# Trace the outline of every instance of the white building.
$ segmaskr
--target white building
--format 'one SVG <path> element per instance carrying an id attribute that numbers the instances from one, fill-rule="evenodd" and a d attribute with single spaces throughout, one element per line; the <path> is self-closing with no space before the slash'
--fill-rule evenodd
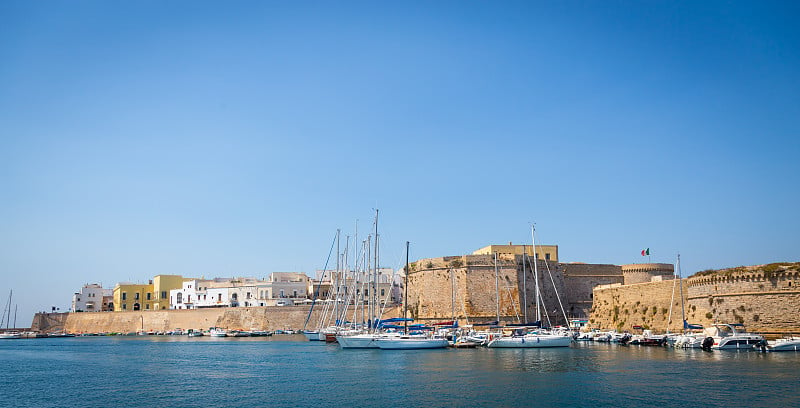
<path id="1" fill-rule="evenodd" d="M 71 312 L 96 312 L 104 310 L 104 296 L 111 296 L 113 290 L 109 289 L 103 289 L 101 285 L 97 284 L 86 284 L 82 287 L 80 292 L 75 292 L 72 299 Z"/>
<path id="2" fill-rule="evenodd" d="M 301 303 L 307 298 L 309 277 L 303 273 L 287 272 L 276 272 L 271 274 L 268 280 L 259 280 L 255 278 L 218 278 L 211 280 L 196 279 L 185 281 L 182 288 L 170 291 L 170 309 L 189 309 L 213 307 L 240 307 L 290 305 Z"/>

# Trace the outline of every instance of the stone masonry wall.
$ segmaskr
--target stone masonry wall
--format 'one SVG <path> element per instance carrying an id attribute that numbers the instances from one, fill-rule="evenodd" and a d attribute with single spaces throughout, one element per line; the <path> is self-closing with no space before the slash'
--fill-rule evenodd
<path id="1" fill-rule="evenodd" d="M 421 320 L 452 319 L 454 307 L 456 318 L 466 318 L 469 322 L 482 321 L 492 321 L 496 319 L 498 298 L 496 288 L 494 259 L 493 255 L 467 255 L 463 256 L 425 259 L 412 263 L 412 270 L 409 276 L 409 303 L 410 317 Z M 498 258 L 498 278 L 500 318 L 502 322 L 511 323 L 519 322 L 524 319 L 523 301 L 527 299 L 527 314 L 529 322 L 535 320 L 535 284 L 533 270 L 526 264 L 526 276 L 523 282 L 522 256 L 509 255 Z M 566 301 L 564 294 L 564 277 L 556 263 L 549 263 L 550 274 L 544 260 L 540 260 L 537 265 L 539 272 L 539 287 L 546 310 L 542 310 L 544 322 L 548 314 L 552 324 L 563 324 L 564 320 L 558 302 L 558 297 L 553 287 L 554 282 L 563 303 Z M 453 303 L 453 281 L 455 281 L 455 307 Z M 523 296 L 523 286 L 527 294 Z"/>
<path id="2" fill-rule="evenodd" d="M 114 312 L 76 313 L 60 314 L 65 316 L 64 329 L 71 333 L 119 332 L 124 333 L 140 330 L 165 331 L 177 328 L 188 329 L 205 329 L 215 326 L 231 329 L 247 330 L 252 329 L 268 330 L 287 329 L 302 329 L 309 310 L 309 306 L 287 306 L 283 307 L 212 308 L 203 309 Z M 54 331 L 56 327 L 47 325 L 48 321 L 54 322 L 59 319 L 36 317 L 33 322 L 40 321 L 39 330 L 45 332 Z M 321 308 L 316 306 L 309 323 L 309 327 L 315 327 Z M 398 308 L 389 308 L 384 315 L 385 318 L 398 316 Z"/>
<path id="3" fill-rule="evenodd" d="M 560 265 L 563 272 L 568 309 L 567 312 L 570 316 L 581 318 L 588 318 L 591 309 L 593 296 L 593 289 L 598 285 L 623 284 L 623 278 L 620 266 L 616 265 L 588 264 L 571 263 Z"/>
<path id="4" fill-rule="evenodd" d="M 594 290 L 594 302 L 589 323 L 591 328 L 608 329 L 614 329 L 618 331 L 631 330 L 634 324 L 658 332 L 665 332 L 668 327 L 670 332 L 683 332 L 681 317 L 680 286 L 680 281 L 669 280 L 658 282 L 642 283 L 631 285 L 615 285 L 599 287 Z M 684 296 L 686 319 L 691 323 L 707 325 L 711 323 L 710 319 L 706 317 L 707 310 L 701 305 L 690 305 L 686 302 L 687 294 L 685 281 L 684 283 Z M 672 313 L 670 321 L 670 303 L 672 299 Z"/>
<path id="5" fill-rule="evenodd" d="M 741 267 L 723 271 L 709 276 L 698 276 L 687 279 L 688 287 L 688 301 L 692 306 L 707 308 L 712 319 L 720 323 L 743 323 L 750 331 L 779 334 L 784 333 L 797 333 L 800 329 L 800 286 L 800 270 L 761 271 L 746 267 Z"/>

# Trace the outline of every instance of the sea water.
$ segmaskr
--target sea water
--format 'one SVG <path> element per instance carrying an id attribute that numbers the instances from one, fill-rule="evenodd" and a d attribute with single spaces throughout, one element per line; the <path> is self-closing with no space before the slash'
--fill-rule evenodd
<path id="1" fill-rule="evenodd" d="M 376 350 L 341 350 L 337 345 L 306 341 L 302 336 L 278 335 L 267 338 L 191 338 L 184 336 L 135 336 L 0 340 L 0 406 L 179 407 L 478 407 L 558 406 L 563 407 L 691 406 L 704 407 L 800 407 L 800 352 L 778 353 L 684 350 L 606 344 L 576 343 L 568 348 L 538 349 L 458 349 L 394 351 Z"/>

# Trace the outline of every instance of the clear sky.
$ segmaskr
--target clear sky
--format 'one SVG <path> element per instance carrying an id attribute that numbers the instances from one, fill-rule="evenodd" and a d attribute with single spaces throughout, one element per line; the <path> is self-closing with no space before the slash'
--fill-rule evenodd
<path id="1" fill-rule="evenodd" d="M 86 283 L 145 282 L 157 273 L 191 276 L 265 276 L 274 271 L 312 272 L 322 267 L 337 227 L 353 236 L 356 223 L 362 238 L 379 208 L 383 266 L 398 267 L 404 258 L 404 241 L 411 241 L 411 259 L 465 254 L 491 243 L 530 243 L 530 222 L 536 222 L 538 243 L 559 245 L 561 261 L 622 264 L 646 261 L 639 252 L 649 246 L 653 262 L 673 263 L 680 252 L 685 275 L 704 269 L 800 260 L 800 136 L 800 7 L 797 2 L 570 1 L 476 2 L 309 2 L 87 1 L 0 1 L 0 304 L 13 288 L 20 326 L 27 326 L 34 311 L 68 306 L 73 293 Z"/>

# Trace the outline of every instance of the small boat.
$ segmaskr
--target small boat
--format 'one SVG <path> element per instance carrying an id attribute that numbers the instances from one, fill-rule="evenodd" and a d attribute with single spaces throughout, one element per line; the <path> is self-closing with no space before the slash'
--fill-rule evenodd
<path id="1" fill-rule="evenodd" d="M 549 334 L 529 333 L 521 336 L 507 336 L 496 338 L 488 343 L 486 347 L 493 348 L 535 348 L 558 347 L 569 347 L 572 340 L 571 336 L 566 336 Z"/>
<path id="2" fill-rule="evenodd" d="M 777 339 L 778 340 L 767 342 L 767 350 L 775 352 L 782 351 L 800 351 L 800 338 L 792 337 L 787 338 Z"/>
<path id="3" fill-rule="evenodd" d="M 22 338 L 22 334 L 20 332 L 16 331 L 9 331 L 1 333 L 0 334 L 0 339 L 20 339 Z"/>
<path id="4" fill-rule="evenodd" d="M 231 330 L 228 334 L 229 337 L 250 337 L 251 333 L 247 331 L 235 330 Z"/>
<path id="5" fill-rule="evenodd" d="M 706 337 L 703 343 L 710 344 L 710 349 L 727 350 L 754 350 L 756 346 L 764 344 L 765 340 L 763 336 L 747 332 L 742 324 L 716 324 L 704 330 Z M 713 340 L 713 344 L 709 339 L 709 338 Z"/>
<path id="6" fill-rule="evenodd" d="M 257 330 L 251 330 L 250 333 L 252 337 L 263 337 L 272 336 L 273 333 L 271 331 Z"/>
<path id="7" fill-rule="evenodd" d="M 216 327 L 210 329 L 209 334 L 212 337 L 227 337 L 228 335 L 227 331 L 224 329 Z"/>
<path id="8" fill-rule="evenodd" d="M 200 337 L 204 335 L 202 331 L 200 330 L 189 329 L 187 333 L 188 336 L 191 337 Z"/>

